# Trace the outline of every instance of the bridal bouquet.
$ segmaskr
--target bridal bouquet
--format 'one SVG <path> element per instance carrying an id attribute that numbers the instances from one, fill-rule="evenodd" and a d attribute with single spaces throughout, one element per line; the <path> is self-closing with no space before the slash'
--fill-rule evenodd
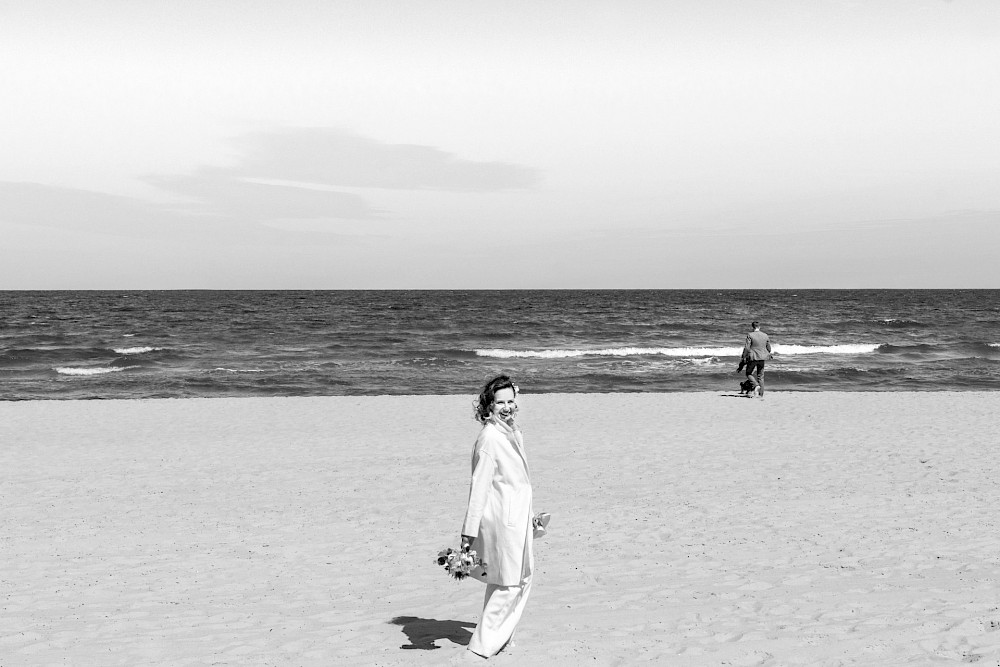
<path id="1" fill-rule="evenodd" d="M 437 564 L 443 566 L 449 575 L 457 580 L 461 580 L 471 575 L 473 569 L 478 566 L 485 565 L 474 550 L 463 551 L 448 548 L 439 552 L 437 558 Z"/>

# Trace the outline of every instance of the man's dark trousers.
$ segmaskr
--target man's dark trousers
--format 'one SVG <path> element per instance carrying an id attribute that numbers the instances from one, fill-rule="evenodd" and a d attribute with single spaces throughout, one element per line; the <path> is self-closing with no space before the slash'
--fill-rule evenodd
<path id="1" fill-rule="evenodd" d="M 759 395 L 763 396 L 764 390 L 762 379 L 764 373 L 765 361 L 763 360 L 748 360 L 746 368 L 746 378 L 751 381 L 755 388 L 759 388 Z"/>

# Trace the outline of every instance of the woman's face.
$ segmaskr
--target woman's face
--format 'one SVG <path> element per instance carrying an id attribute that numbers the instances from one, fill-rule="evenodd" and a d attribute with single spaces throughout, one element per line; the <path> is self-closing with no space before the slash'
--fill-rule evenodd
<path id="1" fill-rule="evenodd" d="M 506 422 L 512 424 L 517 411 L 517 407 L 514 390 L 510 388 L 505 388 L 496 392 L 494 398 L 491 410 L 493 416 Z"/>

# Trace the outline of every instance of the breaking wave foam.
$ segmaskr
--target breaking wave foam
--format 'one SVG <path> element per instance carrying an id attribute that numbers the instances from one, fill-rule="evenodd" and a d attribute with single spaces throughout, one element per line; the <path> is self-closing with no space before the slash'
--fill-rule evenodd
<path id="1" fill-rule="evenodd" d="M 113 367 L 91 368 L 58 367 L 54 369 L 58 374 L 77 376 L 83 376 L 98 375 L 123 371 L 129 368 L 136 368 L 133 366 L 127 366 L 125 367 Z"/>
<path id="2" fill-rule="evenodd" d="M 690 347 L 668 348 L 621 347 L 615 348 L 572 350 L 549 349 L 541 350 L 476 349 L 475 354 L 482 357 L 503 358 L 532 358 L 547 359 L 570 358 L 590 356 L 612 356 L 616 357 L 637 356 L 702 357 L 740 357 L 743 347 Z M 808 354 L 865 354 L 874 352 L 879 346 L 878 344 L 856 344 L 850 345 L 815 346 L 789 345 L 774 345 L 774 354 L 790 356 Z"/>
<path id="3" fill-rule="evenodd" d="M 500 358 L 540 358 L 544 359 L 567 358 L 590 356 L 649 356 L 656 355 L 682 357 L 728 356 L 739 355 L 741 348 L 652 348 L 624 347 L 587 350 L 532 350 L 480 349 L 474 350 L 477 356 Z"/>
<path id="4" fill-rule="evenodd" d="M 140 346 L 142 347 L 113 348 L 113 351 L 118 354 L 125 355 L 134 355 L 163 350 L 165 348 L 157 347 Z"/>
<path id="5" fill-rule="evenodd" d="M 818 353 L 829 354 L 867 354 L 875 351 L 882 345 L 878 344 L 847 344 L 843 345 L 819 346 L 783 345 L 775 345 L 774 350 L 776 354 L 789 355 L 814 354 Z"/>

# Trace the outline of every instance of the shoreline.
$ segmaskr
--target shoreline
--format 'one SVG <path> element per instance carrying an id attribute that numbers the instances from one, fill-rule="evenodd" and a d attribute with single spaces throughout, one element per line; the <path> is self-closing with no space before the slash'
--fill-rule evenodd
<path id="1" fill-rule="evenodd" d="M 467 394 L 450 393 L 436 394 L 334 394 L 312 395 L 275 395 L 207 396 L 111 398 L 96 397 L 88 398 L 23 398 L 0 399 L 0 405 L 27 403 L 81 403 L 210 400 L 321 400 L 330 399 L 341 400 L 364 399 L 436 398 L 467 397 L 471 400 L 476 396 L 475 391 Z M 980 389 L 853 389 L 838 390 L 824 389 L 773 388 L 766 387 L 767 396 L 781 395 L 848 394 L 877 395 L 882 394 L 912 394 L 917 395 L 936 394 L 957 395 L 980 394 L 986 395 L 1000 394 L 1000 388 L 994 390 Z M 586 396 L 696 396 L 741 397 L 737 389 L 730 388 L 723 390 L 671 391 L 557 392 L 519 393 L 517 397 L 536 397 L 540 396 L 561 397 Z"/>
<path id="2" fill-rule="evenodd" d="M 725 393 L 523 394 L 521 416 L 538 511 L 552 512 L 549 536 L 536 544 L 537 580 L 513 649 L 494 660 L 512 666 L 531 660 L 554 665 L 637 663 L 770 665 L 875 664 L 1000 659 L 998 488 L 1000 462 L 990 455 L 1000 392 L 983 391 L 925 392 L 773 392 L 762 401 Z M 345 662 L 362 665 L 435 665 L 461 662 L 481 605 L 481 584 L 450 581 L 432 561 L 440 548 L 456 545 L 467 494 L 471 447 L 477 431 L 468 395 L 10 401 L 0 403 L 0 520 L 9 529 L 0 544 L 0 580 L 8 594 L 0 611 L 0 651 L 7 666 L 69 661 L 83 665 L 283 665 Z"/>

